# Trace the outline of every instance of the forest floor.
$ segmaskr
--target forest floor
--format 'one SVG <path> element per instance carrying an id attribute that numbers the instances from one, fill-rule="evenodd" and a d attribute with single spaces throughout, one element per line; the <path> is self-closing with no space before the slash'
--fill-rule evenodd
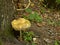
<path id="1" fill-rule="evenodd" d="M 39 1 L 36 0 L 31 0 L 32 3 L 31 4 L 29 8 L 32 9 L 32 13 L 34 11 L 38 12 L 38 13 L 43 19 L 42 23 L 36 23 L 36 22 L 34 22 L 32 23 L 32 27 L 29 29 L 34 32 L 37 37 L 38 36 L 38 39 L 37 39 L 38 45 L 54 45 L 55 44 L 55 40 L 57 40 L 60 41 L 60 11 L 58 11 L 54 9 L 47 8 L 40 5 L 41 3 Z M 17 18 L 20 17 L 21 15 L 29 15 L 24 10 L 23 11 L 17 11 L 18 13 L 17 16 L 14 17 Z M 5 45 L 16 45 L 16 44 L 13 44 L 13 43 L 11 44 L 8 42 L 8 44 L 7 44 L 7 42 L 5 42 Z M 20 45 L 22 45 L 21 43 Z M 28 2 L 27 3 L 28 3 Z M 23 42 L 24 43 L 24 42 Z M 19 44 L 18 44 L 19 45 Z M 23 45 L 24 45 L 24 44 Z"/>
<path id="2" fill-rule="evenodd" d="M 59 11 L 52 9 L 45 8 L 44 6 L 41 6 L 42 3 L 36 0 L 31 0 L 32 3 L 31 4 L 29 8 L 32 9 L 32 13 L 34 11 L 38 12 L 39 15 L 42 16 L 43 20 L 42 23 L 38 23 L 34 22 L 32 23 L 32 27 L 29 29 L 32 31 L 36 34 L 36 36 L 40 37 L 38 39 L 38 41 L 39 45 L 54 45 L 55 44 L 55 40 L 58 40 L 59 42 L 60 38 L 60 11 Z M 28 15 L 25 11 L 21 11 L 19 12 L 18 10 L 18 13 L 17 18 L 22 15 Z M 29 3 L 27 2 L 26 0 L 27 4 Z M 21 12 L 21 13 L 20 14 L 20 12 Z"/>

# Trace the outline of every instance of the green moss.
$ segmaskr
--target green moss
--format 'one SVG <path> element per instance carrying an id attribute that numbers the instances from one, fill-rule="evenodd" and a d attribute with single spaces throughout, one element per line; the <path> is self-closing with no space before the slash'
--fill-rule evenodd
<path id="1" fill-rule="evenodd" d="M 0 38 L 0 45 L 3 45 L 3 42 Z"/>

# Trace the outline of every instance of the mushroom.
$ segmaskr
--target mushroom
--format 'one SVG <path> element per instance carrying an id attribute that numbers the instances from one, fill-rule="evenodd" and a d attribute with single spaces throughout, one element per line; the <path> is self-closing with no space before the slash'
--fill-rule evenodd
<path id="1" fill-rule="evenodd" d="M 27 28 L 31 27 L 31 24 L 29 20 L 22 18 L 17 18 L 19 19 L 14 19 L 11 23 L 11 24 L 14 29 L 14 30 L 19 31 L 20 31 L 20 32 L 20 37 L 18 37 L 22 39 L 22 32 L 21 31 L 25 31 Z"/>

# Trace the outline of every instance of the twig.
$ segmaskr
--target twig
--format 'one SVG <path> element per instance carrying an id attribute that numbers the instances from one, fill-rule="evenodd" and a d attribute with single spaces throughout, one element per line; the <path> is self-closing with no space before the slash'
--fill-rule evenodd
<path id="1" fill-rule="evenodd" d="M 31 1 L 29 0 L 29 2 L 27 6 L 23 9 L 16 9 L 16 8 L 14 5 L 14 9 L 18 10 L 16 11 L 24 10 L 28 8 L 29 8 L 29 7 L 31 3 Z M 14 1 L 12 0 L 13 5 L 14 3 Z"/>

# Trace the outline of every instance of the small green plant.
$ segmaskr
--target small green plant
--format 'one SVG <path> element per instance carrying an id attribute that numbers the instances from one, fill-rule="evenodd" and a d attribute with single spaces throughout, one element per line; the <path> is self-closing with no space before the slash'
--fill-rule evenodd
<path id="1" fill-rule="evenodd" d="M 35 13 L 29 15 L 29 20 L 38 22 L 42 22 L 42 18 L 37 12 L 33 12 Z"/>
<path id="2" fill-rule="evenodd" d="M 60 0 L 56 0 L 56 3 L 59 4 L 60 4 Z"/>
<path id="3" fill-rule="evenodd" d="M 45 13 L 45 10 L 42 6 L 40 9 L 41 13 Z M 45 4 L 44 6 L 46 7 Z"/>
<path id="4" fill-rule="evenodd" d="M 47 19 L 47 23 L 48 25 L 57 26 L 58 25 L 56 21 L 49 19 Z"/>
<path id="5" fill-rule="evenodd" d="M 28 7 L 25 11 L 29 13 L 31 13 L 33 11 L 29 8 Z"/>
<path id="6" fill-rule="evenodd" d="M 60 21 L 57 21 L 56 24 L 58 26 L 60 26 Z"/>
<path id="7" fill-rule="evenodd" d="M 0 41 L 0 45 L 2 45 L 3 44 L 1 38 Z"/>
<path id="8" fill-rule="evenodd" d="M 27 18 L 25 15 L 24 18 L 26 18 L 32 21 L 38 22 L 42 22 L 42 18 L 41 15 L 40 15 L 36 12 L 34 10 L 33 14 L 31 9 L 26 9 L 26 12 L 30 13 Z"/>
<path id="9" fill-rule="evenodd" d="M 32 42 L 32 45 L 38 45 L 36 44 Z"/>
<path id="10" fill-rule="evenodd" d="M 55 23 L 53 20 L 47 19 L 47 23 L 50 25 L 54 25 Z"/>
<path id="11" fill-rule="evenodd" d="M 33 38 L 34 34 L 31 30 L 30 32 L 24 32 L 23 35 L 23 39 L 28 42 L 30 41 L 31 42 Z"/>
<path id="12" fill-rule="evenodd" d="M 59 9 L 60 9 L 60 0 L 44 0 L 44 4 L 47 5 L 45 6 L 51 9 L 56 9 L 54 8 Z"/>
<path id="13" fill-rule="evenodd" d="M 57 40 L 55 40 L 55 45 L 59 45 Z"/>

